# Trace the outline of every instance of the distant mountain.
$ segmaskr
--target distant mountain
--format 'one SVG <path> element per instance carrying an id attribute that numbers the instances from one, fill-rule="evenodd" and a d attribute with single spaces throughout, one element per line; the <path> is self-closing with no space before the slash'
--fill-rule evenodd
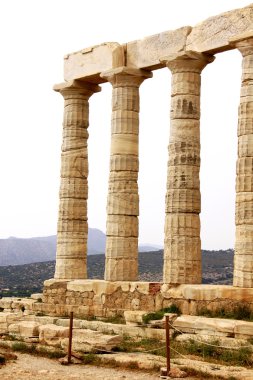
<path id="1" fill-rule="evenodd" d="M 7 239 L 0 239 L 0 266 L 14 265 L 18 265 L 55 260 L 56 250 L 56 235 L 44 237 L 22 238 L 10 237 Z M 93 228 L 89 228 L 88 239 L 88 255 L 104 254 L 105 250 L 106 238 L 105 234 L 101 230 Z M 154 251 L 161 248 L 160 246 L 146 244 L 144 245 L 140 245 L 139 250 L 142 252 Z"/>

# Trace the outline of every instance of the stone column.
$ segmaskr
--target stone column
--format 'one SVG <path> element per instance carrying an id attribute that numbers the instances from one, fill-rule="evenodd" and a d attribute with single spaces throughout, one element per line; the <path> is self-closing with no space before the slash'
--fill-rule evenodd
<path id="1" fill-rule="evenodd" d="M 241 287 L 253 287 L 253 35 L 251 31 L 251 36 L 238 36 L 233 38 L 232 42 L 239 50 L 243 56 L 242 67 L 242 80 L 239 111 L 238 126 L 238 153 L 236 175 L 236 232 L 234 264 L 234 272 L 233 285 Z"/>
<path id="2" fill-rule="evenodd" d="M 61 161 L 61 178 L 59 198 L 60 198 L 58 218 L 57 237 L 57 246 L 55 279 L 83 279 L 87 278 L 87 266 L 86 266 L 88 226 L 87 220 L 88 176 L 88 153 L 87 148 L 89 117 L 89 109 L 88 98 L 95 92 L 100 91 L 100 87 L 93 84 L 77 81 L 73 81 L 54 86 L 54 90 L 60 92 L 64 99 L 64 110 L 63 133 Z"/>
<path id="3" fill-rule="evenodd" d="M 200 96 L 201 70 L 209 63 L 215 59 L 211 56 L 189 51 L 160 59 L 172 72 L 171 108 L 170 115 L 171 122 L 170 133 L 170 140 L 168 148 L 169 155 L 167 179 L 166 204 L 165 229 L 164 254 L 164 283 L 177 284 L 200 284 L 202 279 L 201 260 L 200 223 L 199 214 L 201 210 L 199 173 L 200 167 Z"/>
<path id="4" fill-rule="evenodd" d="M 138 178 L 139 163 L 138 154 L 139 114 L 139 87 L 145 78 L 151 77 L 152 73 L 143 70 L 121 67 L 105 72 L 100 75 L 113 85 L 112 104 L 111 141 L 110 173 L 107 204 L 106 247 L 105 280 L 112 281 L 133 281 L 137 279 L 138 273 L 138 217 L 139 213 Z"/>

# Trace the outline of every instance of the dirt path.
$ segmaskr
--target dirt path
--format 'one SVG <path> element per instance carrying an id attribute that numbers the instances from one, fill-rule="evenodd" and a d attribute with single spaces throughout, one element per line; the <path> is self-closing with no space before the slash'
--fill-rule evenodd
<path id="1" fill-rule="evenodd" d="M 155 374 L 144 372 L 140 372 L 132 371 L 98 367 L 86 365 L 79 365 L 63 366 L 58 363 L 57 360 L 52 360 L 45 358 L 32 356 L 25 354 L 17 354 L 18 358 L 15 362 L 8 362 L 6 366 L 3 366 L 0 370 L 0 379 L 3 380 L 70 380 L 121 380 L 125 379 L 138 380 L 155 380 L 159 379 L 159 374 Z"/>

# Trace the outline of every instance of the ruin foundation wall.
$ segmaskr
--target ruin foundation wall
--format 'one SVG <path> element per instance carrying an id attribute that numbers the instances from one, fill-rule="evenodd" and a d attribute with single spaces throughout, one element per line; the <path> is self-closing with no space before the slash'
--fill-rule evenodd
<path id="1" fill-rule="evenodd" d="M 68 316 L 72 310 L 76 317 L 100 317 L 123 316 L 125 310 L 152 312 L 166 308 L 174 304 L 178 306 L 183 314 L 196 315 L 203 309 L 215 310 L 223 308 L 232 310 L 238 306 L 246 306 L 253 310 L 253 288 L 237 288 L 225 285 L 186 285 L 170 286 L 166 284 L 146 282 L 112 282 L 101 280 L 80 280 L 68 281 L 51 279 L 46 281 L 44 285 L 43 299 L 43 303 L 35 303 L 33 306 L 34 311 L 57 316 Z"/>

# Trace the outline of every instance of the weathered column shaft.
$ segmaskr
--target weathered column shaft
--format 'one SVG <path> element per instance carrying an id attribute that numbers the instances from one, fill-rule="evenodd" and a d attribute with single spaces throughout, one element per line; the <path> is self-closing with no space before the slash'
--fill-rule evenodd
<path id="1" fill-rule="evenodd" d="M 112 281 L 132 281 L 137 279 L 138 273 L 138 220 L 139 210 L 138 179 L 139 162 L 138 155 L 139 117 L 139 87 L 145 78 L 153 76 L 151 73 L 141 70 L 122 67 L 101 74 L 102 77 L 107 79 L 113 85 L 112 104 L 111 139 L 111 148 L 110 167 L 109 184 L 107 204 L 106 245 L 105 280 Z"/>
<path id="2" fill-rule="evenodd" d="M 172 72 L 171 114 L 170 140 L 168 148 L 169 155 L 167 181 L 164 252 L 164 282 L 173 284 L 188 283 L 201 283 L 202 278 L 201 261 L 200 223 L 199 214 L 201 210 L 199 173 L 200 167 L 200 131 L 199 127 L 200 113 L 200 97 L 201 71 L 208 63 L 213 61 L 214 57 L 192 52 L 188 52 L 165 58 L 161 60 Z"/>
<path id="3" fill-rule="evenodd" d="M 236 174 L 236 234 L 234 264 L 234 272 L 233 285 L 241 287 L 253 287 L 253 36 L 250 38 L 239 41 L 235 44 L 242 54 L 243 58 L 242 65 L 242 80 L 240 100 L 238 124 L 238 154 Z"/>
<path id="4" fill-rule="evenodd" d="M 88 180 L 88 153 L 87 148 L 89 117 L 89 109 L 88 98 L 95 92 L 100 91 L 99 86 L 73 81 L 73 82 L 56 85 L 54 89 L 60 92 L 64 98 L 64 109 L 63 136 L 61 160 L 61 180 L 59 198 L 60 198 L 57 231 L 57 248 L 55 278 L 60 279 L 83 279 L 87 278 L 87 264 L 86 266 L 88 229 L 87 216 Z"/>

